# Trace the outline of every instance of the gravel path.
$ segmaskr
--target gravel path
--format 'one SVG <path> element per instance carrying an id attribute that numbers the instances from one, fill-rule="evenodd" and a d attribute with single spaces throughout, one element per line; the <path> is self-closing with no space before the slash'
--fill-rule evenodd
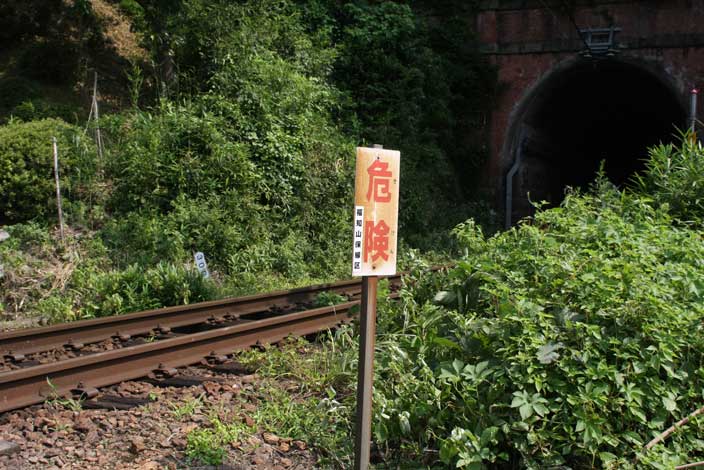
<path id="1" fill-rule="evenodd" d="M 167 387 L 161 388 L 144 381 L 132 381 L 101 390 L 104 394 L 150 399 L 148 404 L 128 410 L 80 409 L 70 402 L 51 402 L 21 410 L 0 415 L 0 468 L 28 470 L 82 469 L 139 470 L 184 469 L 227 469 L 308 470 L 317 468 L 315 455 L 304 442 L 281 438 L 260 429 L 227 446 L 227 455 L 223 465 L 217 467 L 205 466 L 189 460 L 185 453 L 188 433 L 195 429 L 208 427 L 214 415 L 224 422 L 240 420 L 251 425 L 253 421 L 250 415 L 257 410 L 256 393 L 243 393 L 255 391 L 259 381 L 258 375 L 213 374 L 210 370 L 198 366 L 179 370 L 184 376 L 213 376 L 213 382 L 207 381 L 201 385 L 182 388 Z"/>

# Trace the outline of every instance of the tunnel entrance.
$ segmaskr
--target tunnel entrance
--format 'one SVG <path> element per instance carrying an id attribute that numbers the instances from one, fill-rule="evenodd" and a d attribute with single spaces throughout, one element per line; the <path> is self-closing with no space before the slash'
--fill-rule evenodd
<path id="1" fill-rule="evenodd" d="M 643 167 L 649 146 L 674 140 L 677 128 L 683 129 L 686 124 L 686 113 L 675 91 L 654 74 L 638 66 L 613 59 L 594 61 L 584 59 L 551 74 L 523 101 L 512 124 L 511 154 L 513 175 L 509 172 L 511 186 L 507 178 L 507 222 L 513 222 L 532 213 L 531 201 L 545 200 L 552 204 L 560 204 L 566 187 L 584 187 L 593 181 L 601 161 L 604 161 L 606 176 L 617 185 L 625 184 L 632 175 Z"/>

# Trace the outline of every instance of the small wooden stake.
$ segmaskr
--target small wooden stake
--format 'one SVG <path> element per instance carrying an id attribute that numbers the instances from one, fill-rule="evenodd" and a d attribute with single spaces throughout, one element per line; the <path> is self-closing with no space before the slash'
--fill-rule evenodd
<path id="1" fill-rule="evenodd" d="M 103 147 L 100 127 L 99 124 L 99 112 L 97 96 L 97 88 L 98 76 L 97 72 L 94 72 L 94 85 L 92 101 L 92 111 L 95 122 L 96 128 L 96 144 L 101 167 L 102 169 L 103 155 Z"/>
<path id="2" fill-rule="evenodd" d="M 53 148 L 54 166 L 54 171 L 56 191 L 58 218 L 59 218 L 60 236 L 63 244 L 65 240 L 64 235 L 64 226 L 62 208 L 59 175 L 58 153 L 57 144 L 57 139 L 54 137 L 52 137 Z"/>

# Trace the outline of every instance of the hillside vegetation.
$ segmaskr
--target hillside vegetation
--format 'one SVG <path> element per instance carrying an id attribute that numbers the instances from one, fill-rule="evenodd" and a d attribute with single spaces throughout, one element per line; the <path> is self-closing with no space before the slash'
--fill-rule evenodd
<path id="1" fill-rule="evenodd" d="M 9 3 L 2 6 L 5 29 L 0 39 L 10 52 L 0 63 L 0 121 L 0 192 L 0 221 L 12 238 L 0 245 L 1 264 L 0 301 L 8 319 L 39 314 L 44 321 L 88 318 L 348 276 L 350 210 L 355 146 L 379 143 L 402 151 L 401 241 L 403 247 L 444 250 L 454 246 L 447 229 L 472 214 L 490 223 L 493 214 L 471 190 L 473 172 L 484 156 L 481 125 L 493 95 L 494 74 L 475 52 L 463 2 L 451 2 L 441 8 L 432 3 L 299 1 L 252 0 L 245 2 L 190 0 L 133 1 L 81 0 Z M 69 226 L 65 243 L 57 239 L 51 138 L 58 138 L 65 217 Z M 195 251 L 205 252 L 213 277 L 205 281 L 191 270 Z M 101 119 L 88 121 L 94 72 L 98 71 Z M 103 147 L 94 144 L 99 125 Z"/>

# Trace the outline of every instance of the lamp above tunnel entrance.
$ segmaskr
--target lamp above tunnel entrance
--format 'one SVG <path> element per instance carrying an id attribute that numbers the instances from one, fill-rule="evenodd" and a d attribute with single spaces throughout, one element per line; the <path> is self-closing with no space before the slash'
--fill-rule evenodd
<path id="1" fill-rule="evenodd" d="M 660 142 L 670 142 L 676 138 L 678 128 L 683 129 L 686 124 L 686 113 L 679 96 L 669 83 L 644 67 L 616 59 L 593 60 L 579 59 L 550 73 L 522 100 L 510 124 L 509 143 L 512 165 L 506 180 L 507 225 L 532 212 L 531 201 L 546 201 L 551 204 L 560 204 L 566 187 L 585 187 L 593 180 L 602 161 L 608 178 L 617 185 L 623 185 L 643 166 L 649 147 Z"/>

